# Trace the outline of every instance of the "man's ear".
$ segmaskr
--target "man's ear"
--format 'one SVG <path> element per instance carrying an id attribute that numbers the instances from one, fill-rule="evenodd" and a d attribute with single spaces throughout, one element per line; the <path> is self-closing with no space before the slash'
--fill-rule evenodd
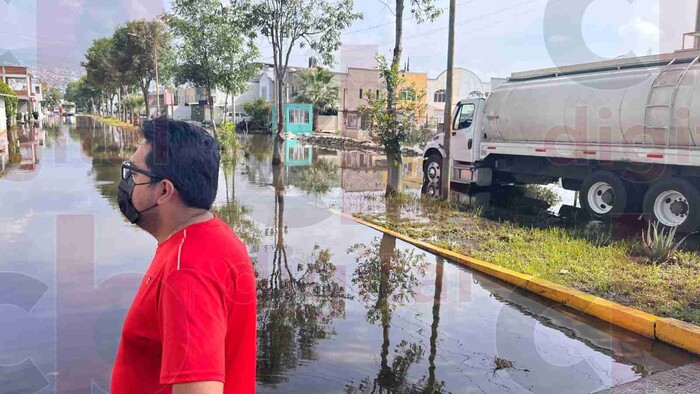
<path id="1" fill-rule="evenodd" d="M 163 179 L 156 185 L 159 195 L 157 202 L 160 205 L 173 201 L 176 197 L 177 191 L 174 185 L 171 181 L 167 179 Z"/>

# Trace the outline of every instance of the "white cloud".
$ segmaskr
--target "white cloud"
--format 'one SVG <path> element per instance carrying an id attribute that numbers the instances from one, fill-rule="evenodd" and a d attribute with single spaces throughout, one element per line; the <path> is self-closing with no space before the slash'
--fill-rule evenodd
<path id="1" fill-rule="evenodd" d="M 652 42 L 658 42 L 660 35 L 660 31 L 659 26 L 640 17 L 635 17 L 633 20 L 621 26 L 618 30 L 618 35 L 624 38 L 634 38 Z"/>

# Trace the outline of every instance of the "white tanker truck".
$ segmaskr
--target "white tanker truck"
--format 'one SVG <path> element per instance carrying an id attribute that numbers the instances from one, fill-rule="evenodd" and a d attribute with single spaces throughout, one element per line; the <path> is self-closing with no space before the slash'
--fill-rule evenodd
<path id="1" fill-rule="evenodd" d="M 631 59 L 619 59 L 573 66 L 515 73 L 488 97 L 461 100 L 456 106 L 453 115 L 451 150 L 451 181 L 485 187 L 498 184 L 548 184 L 560 180 L 564 189 L 579 191 L 580 205 L 590 216 L 609 220 L 614 214 L 644 212 L 665 226 L 677 226 L 680 232 L 693 231 L 700 225 L 700 51 L 693 50 Z M 444 155 L 443 134 L 439 134 L 425 147 L 423 193 L 433 196 L 440 193 L 440 169 Z"/>

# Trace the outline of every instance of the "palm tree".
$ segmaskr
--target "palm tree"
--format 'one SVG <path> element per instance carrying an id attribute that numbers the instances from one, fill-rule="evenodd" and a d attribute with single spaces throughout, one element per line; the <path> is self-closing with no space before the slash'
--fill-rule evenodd
<path id="1" fill-rule="evenodd" d="M 131 119 L 133 125 L 134 122 L 134 114 L 139 115 L 140 111 L 144 106 L 144 97 L 137 95 L 131 95 L 126 97 L 124 101 L 124 105 L 129 112 Z"/>
<path id="2" fill-rule="evenodd" d="M 339 87 L 333 80 L 333 73 L 323 68 L 315 68 L 301 71 L 297 74 L 299 79 L 299 90 L 294 97 L 296 102 L 303 103 L 312 104 L 314 109 L 313 120 L 313 130 L 318 131 L 318 114 L 325 111 L 337 109 L 339 104 Z"/>

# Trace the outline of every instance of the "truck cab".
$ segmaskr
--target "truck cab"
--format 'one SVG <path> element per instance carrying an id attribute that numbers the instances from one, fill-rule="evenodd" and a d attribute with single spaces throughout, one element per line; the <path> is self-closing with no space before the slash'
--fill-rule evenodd
<path id="1" fill-rule="evenodd" d="M 458 102 L 452 113 L 453 122 L 446 131 L 451 132 L 451 174 L 452 182 L 459 183 L 475 183 L 479 186 L 489 186 L 491 182 L 491 170 L 487 168 L 479 168 L 479 163 L 481 159 L 481 144 L 483 137 L 483 123 L 484 107 L 486 102 L 485 98 L 468 98 Z M 444 141 L 444 132 L 435 136 L 425 147 L 423 168 L 424 172 L 423 193 L 429 196 L 439 197 L 442 160 L 445 156 L 443 145 Z"/>

